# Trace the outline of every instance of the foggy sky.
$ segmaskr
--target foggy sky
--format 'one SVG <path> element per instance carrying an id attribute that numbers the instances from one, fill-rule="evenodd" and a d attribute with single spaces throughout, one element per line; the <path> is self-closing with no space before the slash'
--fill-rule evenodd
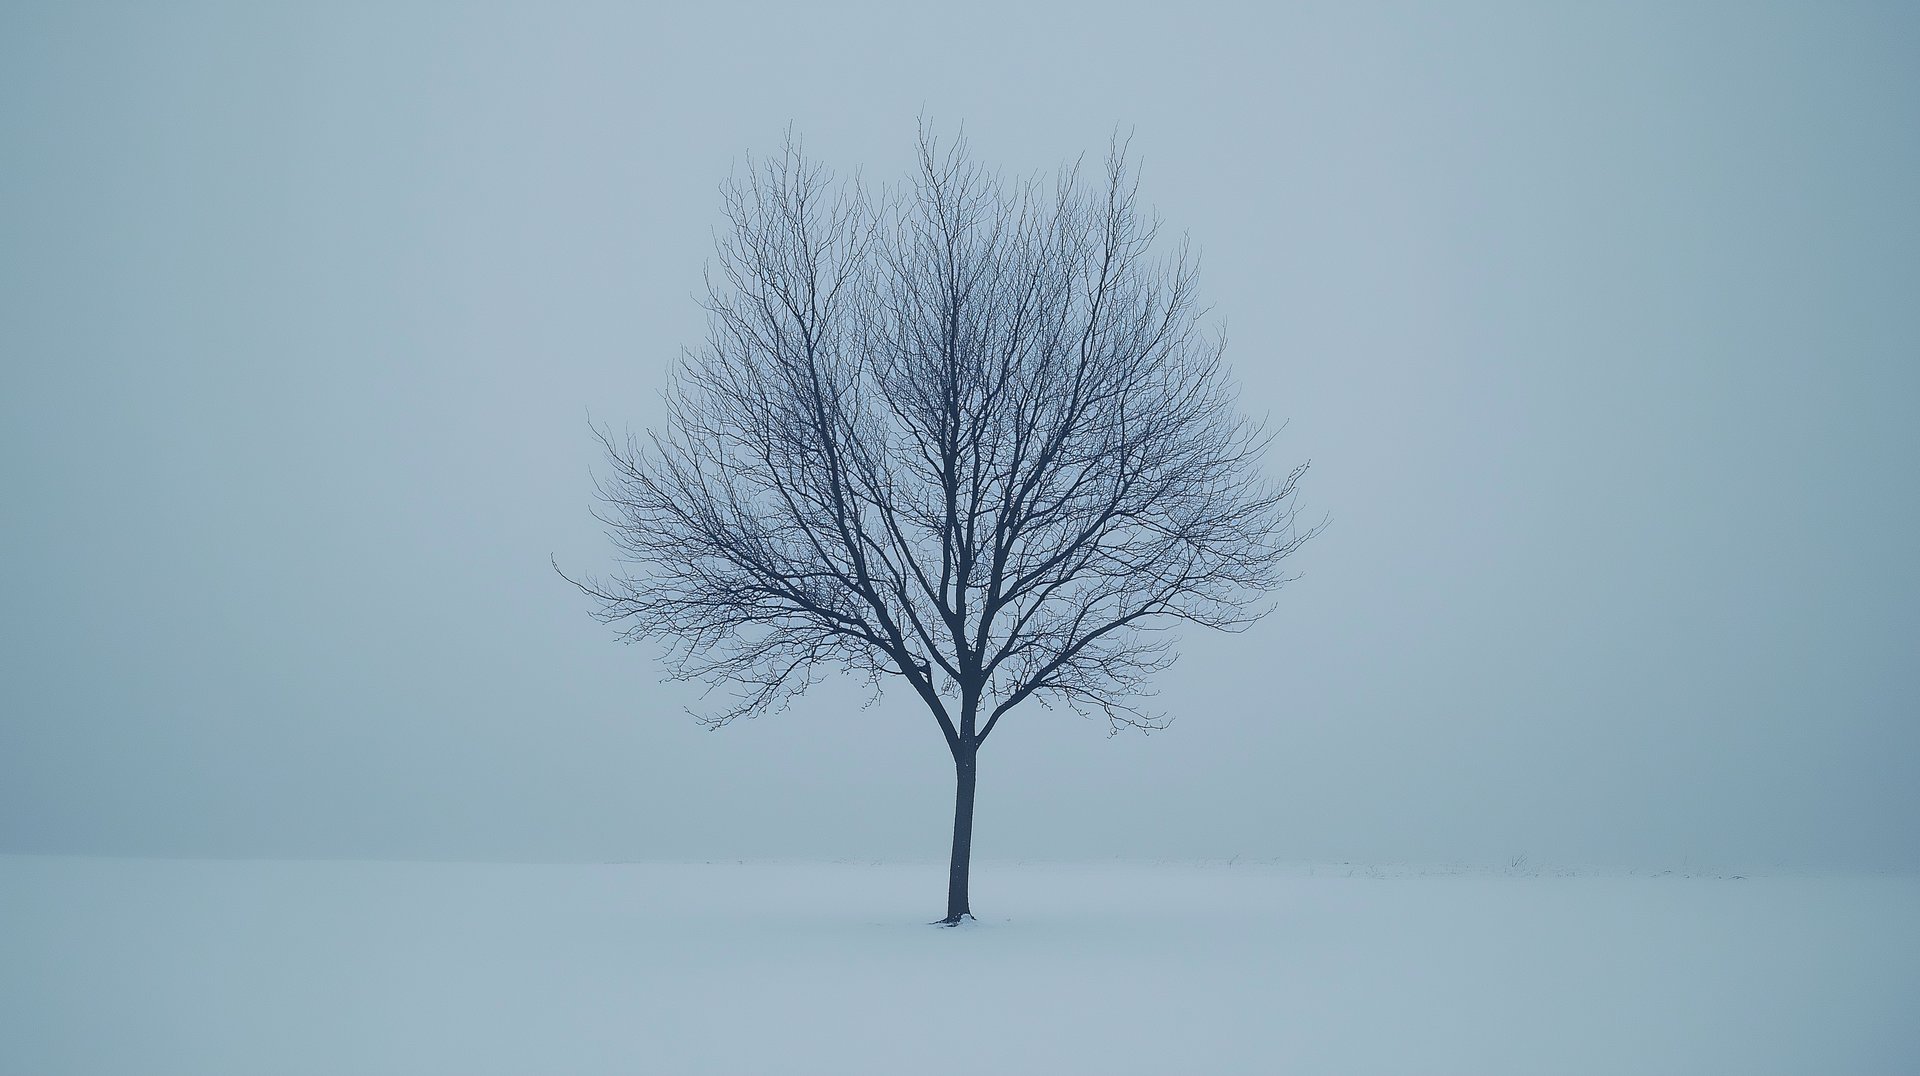
<path id="1" fill-rule="evenodd" d="M 705 733 L 647 650 L 619 646 L 551 567 L 602 572 L 613 554 L 591 515 L 592 420 L 645 429 L 675 354 L 704 331 L 695 299 L 729 168 L 794 127 L 824 161 L 890 181 L 909 164 L 916 118 L 966 130 L 980 159 L 1017 173 L 1050 168 L 1131 129 L 1147 202 L 1195 241 L 1248 411 L 1288 421 L 1273 466 L 1312 459 L 1300 504 L 1330 519 L 1271 618 L 1241 637 L 1190 630 L 1157 702 L 1175 724 L 1148 738 L 1028 704 L 982 750 L 978 857 L 1219 857 L 1876 869 L 1920 867 L 1920 483 L 1920 64 L 1920 17 L 1902 5 L 1541 5 L 905 6 L 257 6 L 9 4 L 0 17 L 0 461 L 6 520 L 0 536 L 0 851 L 163 855 L 586 859 L 944 856 L 953 790 L 945 744 L 917 699 L 823 686 L 788 712 Z"/>

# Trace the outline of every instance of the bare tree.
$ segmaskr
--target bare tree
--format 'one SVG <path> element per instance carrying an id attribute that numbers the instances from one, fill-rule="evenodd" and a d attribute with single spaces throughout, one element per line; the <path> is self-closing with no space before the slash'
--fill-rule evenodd
<path id="1" fill-rule="evenodd" d="M 1173 663 L 1171 627 L 1186 623 L 1236 631 L 1265 613 L 1286 559 L 1313 531 L 1297 524 L 1292 495 L 1304 465 L 1273 481 L 1260 470 L 1270 433 L 1239 414 L 1218 339 L 1201 331 L 1193 265 L 1184 245 L 1169 259 L 1151 253 L 1159 222 L 1139 211 L 1124 144 L 1114 145 L 1101 180 L 1088 184 L 1076 164 L 1050 180 L 1007 181 L 972 162 L 963 139 L 943 148 L 923 132 L 916 173 L 897 191 L 874 193 L 834 178 L 793 144 L 722 186 L 726 220 L 708 281 L 706 346 L 685 353 L 668 391 L 665 426 L 642 440 L 597 430 L 608 459 L 599 514 L 621 552 L 621 574 L 579 583 L 627 641 L 663 641 L 673 676 L 731 686 L 732 701 L 702 719 L 713 726 L 779 707 L 828 674 L 858 673 L 874 688 L 903 680 L 930 712 L 951 752 L 957 781 L 946 925 L 970 915 L 968 881 L 978 752 L 1009 712 L 1031 698 L 1105 716 L 1112 726 L 1160 727 L 1165 720 L 1139 705 L 1151 677 Z"/>

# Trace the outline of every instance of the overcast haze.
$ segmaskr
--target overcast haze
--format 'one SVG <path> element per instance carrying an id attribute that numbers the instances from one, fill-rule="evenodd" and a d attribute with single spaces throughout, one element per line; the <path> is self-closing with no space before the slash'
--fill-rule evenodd
<path id="1" fill-rule="evenodd" d="M 590 515 L 593 419 L 645 429 L 674 355 L 704 332 L 694 296 L 720 214 L 716 186 L 746 153 L 776 150 L 789 121 L 824 161 L 884 182 L 909 164 L 917 116 L 968 132 L 980 160 L 1016 172 L 1052 167 L 1131 129 L 1146 201 L 1204 252 L 1202 291 L 1226 323 L 1246 409 L 1288 421 L 1272 465 L 1313 460 L 1299 503 L 1332 526 L 1300 553 L 1274 615 L 1242 637 L 1191 630 L 1158 701 L 1175 724 L 1149 737 L 1026 705 L 982 751 L 977 857 L 1221 857 L 1675 867 L 1911 870 L 1920 865 L 1920 483 L 1920 17 L 1906 5 L 1318 6 L 652 8 L 9 4 L 0 18 L 0 472 L 6 493 L 0 584 L 0 851 L 212 856 L 592 859 L 945 856 L 953 769 L 921 703 L 824 686 L 785 713 L 705 733 L 649 651 L 619 646 L 551 567 L 605 571 L 613 552 Z"/>

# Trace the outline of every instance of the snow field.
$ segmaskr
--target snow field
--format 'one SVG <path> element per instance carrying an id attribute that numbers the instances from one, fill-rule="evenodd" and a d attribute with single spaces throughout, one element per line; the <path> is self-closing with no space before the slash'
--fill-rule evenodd
<path id="1" fill-rule="evenodd" d="M 943 906 L 944 867 L 801 863 L 581 865 L 192 861 L 0 857 L 0 1072 L 197 1074 L 887 1073 L 1896 1073 L 1920 1071 L 1920 879 L 1888 877 L 1527 876 L 1251 866 L 976 864 L 973 900 L 981 921 L 950 931 L 927 926 Z"/>

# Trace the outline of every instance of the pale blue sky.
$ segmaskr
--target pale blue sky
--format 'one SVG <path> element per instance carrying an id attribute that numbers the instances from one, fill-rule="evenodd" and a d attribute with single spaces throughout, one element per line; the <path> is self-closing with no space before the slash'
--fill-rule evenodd
<path id="1" fill-rule="evenodd" d="M 1133 130 L 1148 200 L 1197 242 L 1249 409 L 1289 420 L 1275 463 L 1314 459 L 1302 504 L 1333 516 L 1271 620 L 1241 638 L 1192 633 L 1160 699 L 1176 725 L 1148 739 L 1028 706 L 983 752 L 978 857 L 1211 856 L 1878 868 L 1920 866 L 1920 561 L 1920 423 L 1920 16 L 1904 5 L 1068 5 L 721 7 L 665 12 L 630 5 L 10 5 L 0 15 L 0 469 L 7 492 L 0 590 L 0 851 L 469 858 L 942 857 L 952 774 L 936 729 L 914 701 L 823 689 L 787 714 L 705 734 L 645 651 L 617 647 L 547 564 L 600 569 L 611 553 L 591 518 L 587 417 L 646 426 L 671 358 L 703 329 L 694 293 L 730 165 L 795 126 L 823 158 L 886 180 L 907 163 L 917 116 L 966 126 L 980 157 L 1021 172 L 1102 147 L 1115 124 Z"/>

